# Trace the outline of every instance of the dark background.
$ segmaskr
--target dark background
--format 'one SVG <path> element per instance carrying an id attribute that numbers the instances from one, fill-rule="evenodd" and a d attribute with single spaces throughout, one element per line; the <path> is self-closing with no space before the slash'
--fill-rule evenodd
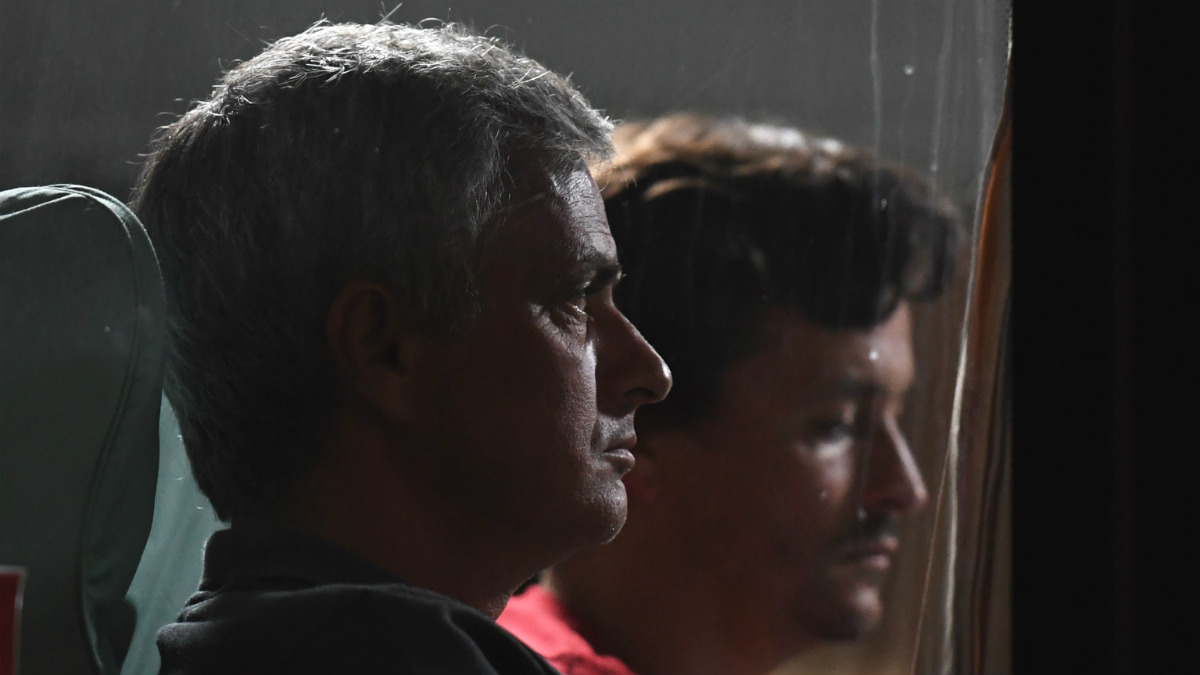
<path id="1" fill-rule="evenodd" d="M 1200 510 L 1196 476 L 1197 344 L 1194 318 L 1199 286 L 1194 232 L 1197 228 L 1196 114 L 1193 107 L 1197 37 L 1184 2 L 1018 2 L 1014 8 L 1014 303 L 1015 425 L 1013 446 L 1015 670 L 1019 672 L 1178 673 L 1199 671 L 1195 639 L 1199 633 L 1196 538 Z"/>
<path id="2" fill-rule="evenodd" d="M 555 70 L 569 74 L 595 105 L 621 120 L 686 108 L 782 121 L 873 148 L 884 155 L 935 174 L 945 195 L 970 205 L 975 199 L 981 158 L 985 158 L 997 116 L 1004 66 L 1007 5 L 1003 0 L 972 1 L 952 0 L 755 0 L 747 3 L 704 0 L 407 0 L 383 5 L 377 0 L 0 0 L 0 188 L 63 181 L 81 182 L 127 197 L 151 131 L 186 110 L 190 101 L 206 96 L 223 67 L 256 54 L 266 42 L 301 30 L 323 16 L 334 21 L 375 22 L 392 8 L 391 21 L 414 22 L 431 17 L 461 21 L 507 40 Z"/>

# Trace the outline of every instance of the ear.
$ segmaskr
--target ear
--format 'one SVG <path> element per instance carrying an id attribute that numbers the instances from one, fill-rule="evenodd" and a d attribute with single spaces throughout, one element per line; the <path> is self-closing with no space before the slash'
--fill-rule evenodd
<path id="1" fill-rule="evenodd" d="M 404 320 L 400 302 L 393 291 L 379 283 L 366 280 L 355 280 L 344 286 L 334 299 L 327 314 L 326 331 L 328 352 L 348 398 L 372 409 L 390 419 L 408 421 L 413 412 L 411 375 L 416 336 Z"/>

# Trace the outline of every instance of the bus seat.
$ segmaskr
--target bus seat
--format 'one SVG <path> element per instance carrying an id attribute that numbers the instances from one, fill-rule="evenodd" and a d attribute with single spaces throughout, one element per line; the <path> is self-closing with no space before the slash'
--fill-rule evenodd
<path id="1" fill-rule="evenodd" d="M 164 300 L 157 262 L 148 237 L 132 212 L 114 198 L 90 188 L 58 185 L 0 191 L 0 565 L 24 567 L 26 576 L 18 658 L 22 673 L 118 673 L 134 632 L 137 613 L 126 597 L 151 529 L 158 465 Z"/>
<path id="2" fill-rule="evenodd" d="M 159 422 L 159 472 L 152 529 L 140 564 L 126 597 L 137 609 L 137 625 L 122 670 L 123 675 L 141 675 L 158 672 L 160 661 L 155 639 L 157 630 L 175 619 L 191 594 L 197 590 L 201 576 L 203 547 L 211 533 L 225 525 L 216 518 L 211 505 L 200 491 L 192 475 L 173 410 L 164 397 Z"/>

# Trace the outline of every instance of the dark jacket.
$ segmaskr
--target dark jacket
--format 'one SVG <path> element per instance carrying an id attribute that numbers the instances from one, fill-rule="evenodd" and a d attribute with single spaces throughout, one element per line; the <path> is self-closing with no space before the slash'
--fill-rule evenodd
<path id="1" fill-rule="evenodd" d="M 557 672 L 525 645 L 481 613 L 450 598 L 404 584 L 351 553 L 318 539 L 280 530 L 240 527 L 214 533 L 207 544 L 200 590 L 188 601 L 177 622 L 162 628 L 157 635 L 163 675 L 352 673 L 549 674 Z"/>

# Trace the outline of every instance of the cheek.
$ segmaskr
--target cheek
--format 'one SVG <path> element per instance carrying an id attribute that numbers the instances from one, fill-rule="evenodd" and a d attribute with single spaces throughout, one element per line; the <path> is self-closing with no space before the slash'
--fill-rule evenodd
<path id="1" fill-rule="evenodd" d="M 856 497 L 855 481 L 853 461 L 848 452 L 816 461 L 806 469 L 811 482 L 810 489 L 820 510 L 828 512 L 840 512 L 848 501 L 853 501 Z"/>
<path id="2" fill-rule="evenodd" d="M 763 494 L 771 497 L 757 517 L 772 529 L 768 534 L 777 551 L 790 551 L 789 557 L 803 556 L 805 551 L 820 549 L 830 538 L 836 538 L 846 517 L 847 511 L 855 506 L 852 468 L 846 462 L 828 458 L 817 459 L 789 452 L 787 461 L 779 462 L 770 474 L 763 476 L 764 484 Z"/>
<path id="3" fill-rule="evenodd" d="M 539 317 L 531 322 L 526 330 L 507 332 L 505 342 L 493 346 L 489 368 L 502 370 L 527 401 L 540 405 L 543 415 L 547 409 L 572 408 L 584 405 L 595 399 L 595 376 L 596 362 L 595 351 L 591 343 L 557 326 L 547 318 Z"/>
<path id="4" fill-rule="evenodd" d="M 573 407 L 594 412 L 596 408 L 597 392 L 596 367 L 596 352 L 591 342 L 560 351 L 557 360 L 561 370 L 562 386 L 572 400 Z"/>
<path id="5" fill-rule="evenodd" d="M 542 418 L 549 417 L 550 423 L 566 434 L 576 439 L 590 437 L 596 425 L 597 401 L 595 369 L 596 365 L 595 353 L 590 344 L 580 345 L 562 344 L 553 340 L 548 346 L 546 361 L 536 366 L 533 376 L 539 378 L 538 395 L 541 405 L 530 413 Z"/>

